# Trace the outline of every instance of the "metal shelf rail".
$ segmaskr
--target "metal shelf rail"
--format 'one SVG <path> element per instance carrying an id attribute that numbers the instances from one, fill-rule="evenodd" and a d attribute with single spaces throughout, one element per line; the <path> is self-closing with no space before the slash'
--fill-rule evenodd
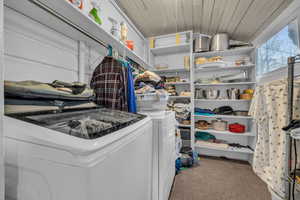
<path id="1" fill-rule="evenodd" d="M 295 194 L 297 185 L 296 182 L 296 177 L 297 155 L 297 149 L 296 138 L 292 137 L 289 131 L 287 133 L 287 138 L 286 147 L 287 153 L 286 172 L 286 176 L 287 184 L 286 188 L 288 200 L 295 200 Z M 296 63 L 300 63 L 300 55 L 295 55 L 297 56 L 289 57 L 288 60 L 288 115 L 288 122 L 291 122 L 293 119 L 293 115 L 294 93 L 295 65 Z M 294 170 L 292 165 L 293 157 L 292 153 L 293 151 L 293 147 L 295 152 L 294 168 Z"/>

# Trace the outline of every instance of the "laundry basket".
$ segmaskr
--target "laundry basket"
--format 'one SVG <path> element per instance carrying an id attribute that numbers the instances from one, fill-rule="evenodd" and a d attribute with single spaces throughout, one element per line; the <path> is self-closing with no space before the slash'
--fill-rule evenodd
<path id="1" fill-rule="evenodd" d="M 166 110 L 169 96 L 167 93 L 152 93 L 148 94 L 138 94 L 136 95 L 137 103 L 137 110 L 140 111 L 159 111 Z"/>

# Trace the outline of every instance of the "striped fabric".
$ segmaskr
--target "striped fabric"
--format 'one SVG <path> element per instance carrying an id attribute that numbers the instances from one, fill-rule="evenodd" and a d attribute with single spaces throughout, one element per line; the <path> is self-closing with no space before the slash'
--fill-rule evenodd
<path id="1" fill-rule="evenodd" d="M 107 108 L 124 111 L 128 111 L 127 98 L 127 69 L 117 60 L 111 57 L 105 57 L 101 63 L 97 66 L 93 73 L 90 85 L 91 88 L 94 89 L 96 96 L 96 103 L 103 106 Z"/>

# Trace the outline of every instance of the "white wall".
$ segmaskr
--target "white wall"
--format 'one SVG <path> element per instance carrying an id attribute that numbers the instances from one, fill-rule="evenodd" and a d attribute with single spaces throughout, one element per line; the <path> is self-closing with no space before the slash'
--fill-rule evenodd
<path id="1" fill-rule="evenodd" d="M 5 8 L 4 17 L 5 59 L 5 80 L 33 80 L 49 82 L 58 79 L 68 81 L 76 81 L 78 78 L 78 57 L 77 42 L 28 18 L 8 8 Z"/>
<path id="2" fill-rule="evenodd" d="M 79 60 L 79 42 L 71 39 L 66 36 L 39 23 L 21 14 L 6 7 L 5 12 L 4 25 L 5 29 L 5 80 L 35 80 L 39 81 L 50 82 L 57 79 L 67 81 L 77 81 L 79 78 L 78 74 Z M 102 28 L 109 32 L 112 24 L 108 21 L 108 16 L 111 16 L 120 22 L 124 21 L 128 24 L 129 32 L 129 39 L 134 40 L 136 46 L 135 50 L 141 57 L 145 56 L 144 46 L 145 42 L 144 38 L 127 17 L 116 7 L 114 3 L 109 0 L 102 0 L 102 8 L 101 17 L 103 21 Z M 107 54 L 107 50 L 100 46 L 96 49 L 85 48 L 85 74 L 84 78 L 87 84 L 94 69 Z M 83 12 L 87 15 L 89 8 L 89 1 L 85 0 L 85 9 Z"/>
<path id="3" fill-rule="evenodd" d="M 94 70 L 102 60 L 107 52 L 105 51 L 107 50 L 101 47 L 97 48 L 98 49 L 87 47 L 85 53 L 85 78 L 84 76 L 85 83 L 90 83 L 91 78 Z"/>
<path id="4" fill-rule="evenodd" d="M 4 156 L 3 137 L 3 63 L 4 65 L 3 60 L 3 1 L 0 1 L 0 83 L 1 81 L 0 88 L 0 200 L 4 200 Z"/>

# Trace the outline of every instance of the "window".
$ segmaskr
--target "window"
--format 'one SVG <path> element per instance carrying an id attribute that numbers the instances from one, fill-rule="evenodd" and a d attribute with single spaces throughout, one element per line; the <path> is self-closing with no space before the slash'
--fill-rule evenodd
<path id="1" fill-rule="evenodd" d="M 260 76 L 264 74 L 275 70 L 279 68 L 287 66 L 287 59 L 289 56 L 293 56 L 299 53 L 298 42 L 298 26 L 296 20 L 291 23 L 285 27 L 262 45 L 257 49 L 256 63 L 257 65 L 257 75 Z"/>

